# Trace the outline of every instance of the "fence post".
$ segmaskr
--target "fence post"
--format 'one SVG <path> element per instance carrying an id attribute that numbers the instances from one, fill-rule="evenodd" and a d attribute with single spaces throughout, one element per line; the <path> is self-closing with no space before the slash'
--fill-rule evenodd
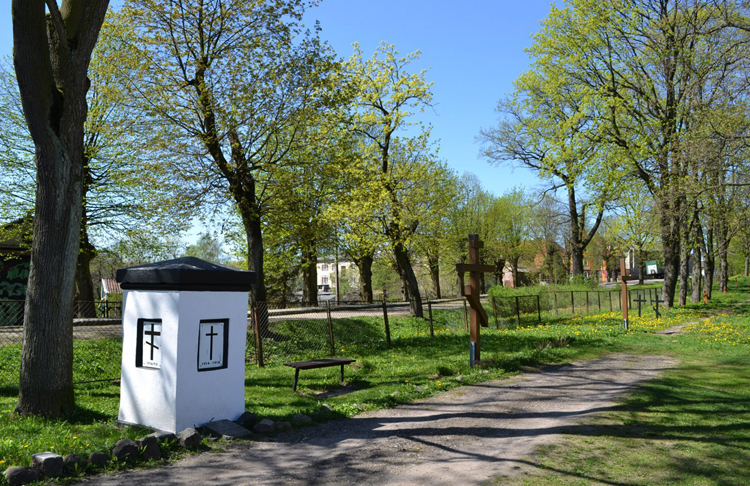
<path id="1" fill-rule="evenodd" d="M 601 312 L 601 292 L 598 291 L 597 294 L 598 307 L 598 311 Z"/>
<path id="2" fill-rule="evenodd" d="M 589 291 L 586 291 L 586 312 L 587 314 L 590 313 L 589 298 Z"/>
<path id="3" fill-rule="evenodd" d="M 613 310 L 612 305 L 612 291 L 608 292 L 609 298 L 609 304 L 610 312 L 614 311 Z"/>
<path id="4" fill-rule="evenodd" d="M 332 321 L 330 305 L 330 301 L 326 301 L 328 330 L 330 345 L 331 355 L 334 356 L 335 354 L 335 348 Z"/>
<path id="5" fill-rule="evenodd" d="M 254 334 L 255 338 L 256 350 L 256 360 L 260 368 L 264 367 L 264 362 L 262 346 L 262 338 L 260 334 L 260 329 L 258 320 L 257 303 L 254 302 L 252 308 L 252 318 Z"/>
<path id="6" fill-rule="evenodd" d="M 496 329 L 499 329 L 498 319 L 497 316 L 496 301 L 496 297 L 494 296 L 492 296 L 493 313 L 496 327 Z"/>
<path id="7" fill-rule="evenodd" d="M 520 313 L 519 296 L 515 296 L 516 306 L 517 319 L 517 323 L 520 327 L 521 322 L 520 315 Z"/>
<path id="8" fill-rule="evenodd" d="M 575 314 L 574 297 L 574 291 L 571 291 L 571 308 L 572 314 Z"/>
<path id="9" fill-rule="evenodd" d="M 557 292 L 553 292 L 554 299 L 555 315 L 557 318 L 559 315 L 559 310 L 558 305 Z"/>
<path id="10" fill-rule="evenodd" d="M 467 307 L 467 302 L 465 298 L 464 297 L 463 304 L 464 308 L 464 312 L 465 328 L 466 332 L 469 332 L 468 316 Z"/>
<path id="11" fill-rule="evenodd" d="M 540 301 L 540 297 L 538 293 L 536 296 L 537 304 L 538 318 L 538 322 L 541 322 L 541 316 Z"/>
<path id="12" fill-rule="evenodd" d="M 387 309 L 387 305 L 385 299 L 384 299 L 382 303 L 383 307 L 383 313 L 386 339 L 387 344 L 390 348 L 391 344 L 391 339 L 389 323 Z"/>
<path id="13" fill-rule="evenodd" d="M 432 310 L 431 301 L 428 300 L 427 304 L 428 306 L 429 325 L 430 331 L 430 337 L 434 339 L 434 332 L 433 321 Z"/>

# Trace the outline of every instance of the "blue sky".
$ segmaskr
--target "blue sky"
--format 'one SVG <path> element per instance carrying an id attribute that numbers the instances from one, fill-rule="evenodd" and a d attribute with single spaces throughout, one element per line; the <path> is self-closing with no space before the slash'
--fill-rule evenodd
<path id="1" fill-rule="evenodd" d="M 352 52 L 351 43 L 358 42 L 365 56 L 369 58 L 382 40 L 394 45 L 403 55 L 418 50 L 423 52 L 414 70 L 427 69 L 426 79 L 433 82 L 434 108 L 422 115 L 423 121 L 433 125 L 433 138 L 439 141 L 440 157 L 459 173 L 468 171 L 478 175 L 485 188 L 499 195 L 515 186 L 533 188 L 540 182 L 527 170 L 491 166 L 479 156 L 479 145 L 474 141 L 481 128 L 488 128 L 496 123 L 497 116 L 494 109 L 499 99 L 511 92 L 513 80 L 527 68 L 529 61 L 524 49 L 531 45 L 531 35 L 539 30 L 541 21 L 549 12 L 550 3 L 546 0 L 322 0 L 319 6 L 309 10 L 305 20 L 308 25 L 319 19 L 322 29 L 322 37 L 329 42 L 339 57 L 348 58 Z M 0 0 L 0 55 L 10 55 L 12 51 L 12 34 L 10 0 Z M 112 5 L 117 6 L 122 2 L 113 0 Z"/>
<path id="2" fill-rule="evenodd" d="M 323 0 L 320 5 L 308 12 L 310 21 L 319 20 L 322 28 L 322 38 L 328 41 L 339 56 L 347 58 L 352 54 L 352 42 L 358 41 L 365 57 L 369 57 L 382 41 L 394 44 L 400 53 L 405 54 L 418 50 L 422 51 L 417 69 L 427 69 L 426 78 L 433 82 L 434 108 L 423 114 L 424 121 L 433 124 L 433 138 L 439 139 L 440 157 L 459 173 L 468 171 L 478 175 L 485 188 L 499 195 L 515 186 L 534 187 L 540 182 L 527 170 L 491 166 L 479 156 L 479 145 L 474 141 L 480 129 L 492 127 L 498 118 L 494 110 L 498 100 L 511 92 L 513 80 L 528 68 L 529 60 L 524 48 L 531 46 L 531 35 L 540 30 L 540 22 L 549 13 L 550 1 L 538 0 Z"/>

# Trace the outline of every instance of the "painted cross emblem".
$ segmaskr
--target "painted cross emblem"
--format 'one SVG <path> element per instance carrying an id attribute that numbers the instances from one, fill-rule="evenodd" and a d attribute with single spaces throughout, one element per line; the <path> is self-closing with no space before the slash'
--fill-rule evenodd
<path id="1" fill-rule="evenodd" d="M 160 346 L 158 346 L 156 341 L 157 337 L 161 336 L 161 325 L 153 322 L 149 322 L 144 325 L 150 326 L 150 329 L 144 331 L 144 335 L 149 337 L 152 339 L 149 341 L 145 341 L 145 344 L 150 346 L 150 361 L 154 361 L 154 351 L 160 349 Z"/>
<path id="2" fill-rule="evenodd" d="M 198 371 L 205 371 L 226 368 L 227 366 L 226 356 L 228 347 L 228 319 L 211 319 L 209 320 L 201 320 L 199 326 L 198 361 Z"/>
<path id="3" fill-rule="evenodd" d="M 156 368 L 157 369 L 161 368 L 162 352 L 162 323 L 161 319 L 144 319 L 137 320 L 138 332 L 138 339 L 136 345 L 136 367 Z"/>

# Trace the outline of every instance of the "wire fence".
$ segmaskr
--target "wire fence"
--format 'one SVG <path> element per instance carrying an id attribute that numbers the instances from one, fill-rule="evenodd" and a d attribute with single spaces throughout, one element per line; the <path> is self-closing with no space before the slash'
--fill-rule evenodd
<path id="1" fill-rule="evenodd" d="M 247 366 L 261 366 L 275 362 L 304 360 L 388 347 L 395 340 L 405 336 L 429 337 L 438 332 L 467 333 L 469 324 L 469 308 L 464 298 L 425 302 L 423 319 L 412 318 L 408 302 L 394 302 L 369 304 L 361 302 L 324 302 L 315 307 L 280 308 L 262 301 L 248 311 Z M 77 303 L 73 329 L 74 341 L 74 383 L 119 380 L 122 350 L 122 308 L 120 302 L 95 301 Z M 620 290 L 545 292 L 532 295 L 482 297 L 482 302 L 488 314 L 490 326 L 500 328 L 529 325 L 567 315 L 621 311 L 622 303 Z M 0 389 L 18 388 L 23 336 L 23 301 L 0 301 Z M 631 289 L 628 293 L 628 306 L 636 310 L 640 304 L 643 312 L 650 312 L 654 302 L 662 294 L 659 288 Z"/>
<path id="2" fill-rule="evenodd" d="M 74 352 L 73 375 L 74 383 L 78 384 L 119 379 L 121 366 L 122 344 L 122 302 L 93 301 L 74 303 L 74 319 L 73 324 Z M 0 389 L 17 388 L 19 383 L 21 357 L 23 338 L 23 319 L 25 302 L 21 300 L 2 300 L 0 304 Z"/>

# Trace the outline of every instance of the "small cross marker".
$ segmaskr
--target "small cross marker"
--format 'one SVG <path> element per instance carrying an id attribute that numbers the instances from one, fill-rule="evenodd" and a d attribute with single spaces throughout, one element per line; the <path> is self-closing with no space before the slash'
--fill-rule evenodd
<path id="1" fill-rule="evenodd" d="M 637 298 L 633 301 L 638 303 L 638 316 L 641 317 L 641 308 L 642 304 L 646 303 L 648 301 L 644 298 L 643 298 L 642 294 L 639 293 Z"/>
<path id="2" fill-rule="evenodd" d="M 655 316 L 657 319 L 662 317 L 660 312 L 659 309 L 659 303 L 663 303 L 664 301 L 660 299 L 658 295 L 656 295 L 656 298 L 651 300 L 651 303 L 655 303 L 656 304 L 654 308 L 653 308 L 655 312 Z"/>

